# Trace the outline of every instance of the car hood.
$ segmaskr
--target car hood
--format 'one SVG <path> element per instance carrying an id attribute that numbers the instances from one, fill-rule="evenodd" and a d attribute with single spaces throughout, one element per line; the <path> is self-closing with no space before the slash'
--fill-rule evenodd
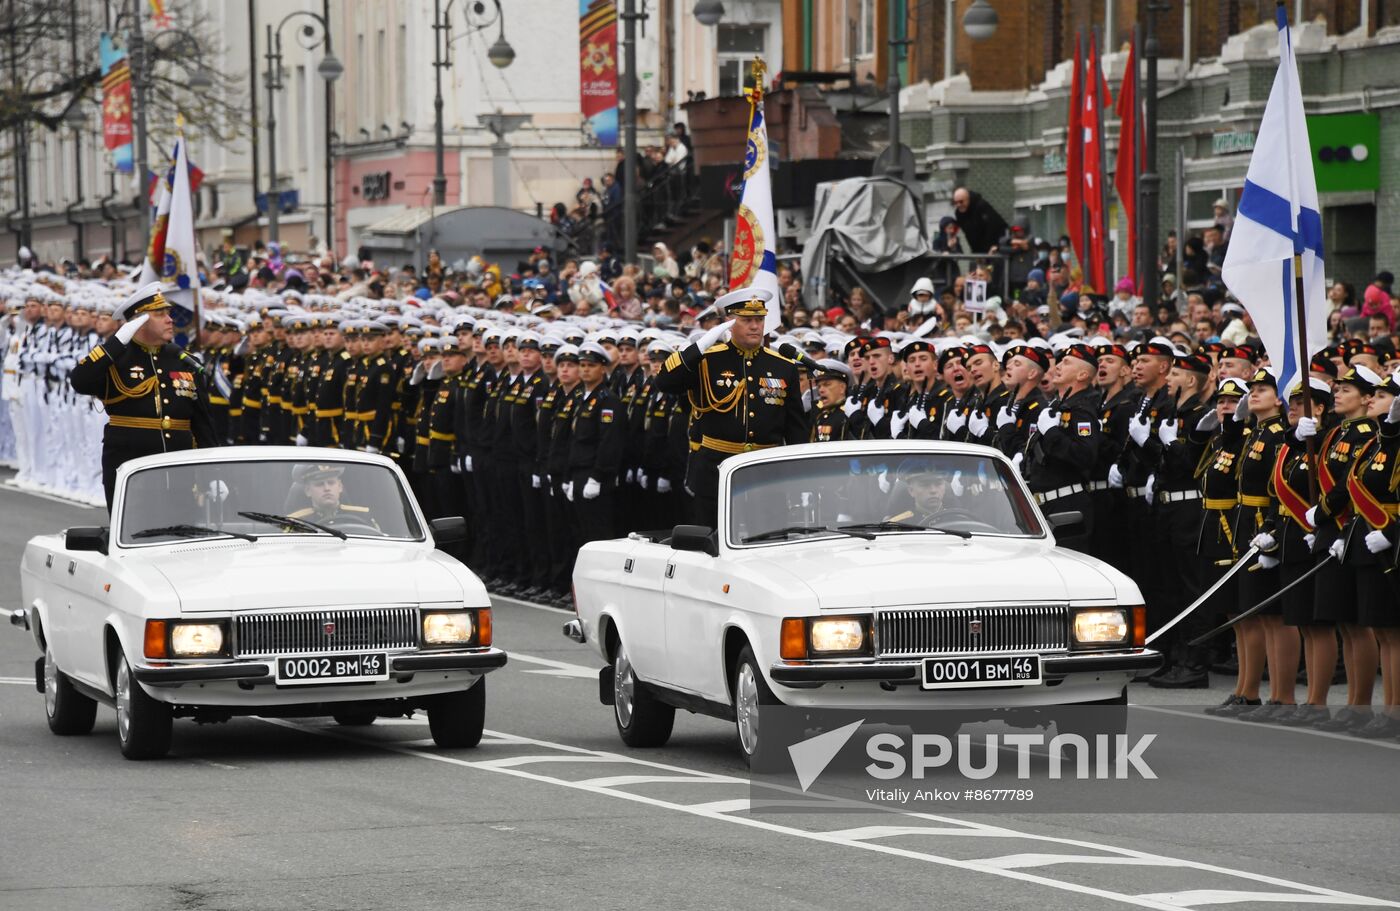
<path id="1" fill-rule="evenodd" d="M 463 601 L 465 585 L 426 547 L 318 540 L 279 542 L 261 540 L 256 543 L 231 542 L 212 546 L 179 547 L 141 558 L 167 578 L 180 600 L 183 612 L 227 612 L 238 610 Z"/>
<path id="2" fill-rule="evenodd" d="M 977 537 L 966 541 L 950 538 L 880 536 L 874 541 L 813 542 L 766 549 L 746 555 L 767 567 L 779 569 L 810 586 L 823 610 L 877 608 L 936 603 L 961 603 L 1017 601 L 1118 600 L 1131 595 L 1119 589 L 1111 569 L 1081 555 L 1057 549 L 1042 540 Z"/>

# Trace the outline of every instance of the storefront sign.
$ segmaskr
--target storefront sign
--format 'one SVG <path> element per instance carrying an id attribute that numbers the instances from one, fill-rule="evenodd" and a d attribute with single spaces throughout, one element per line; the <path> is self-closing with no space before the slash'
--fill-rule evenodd
<path id="1" fill-rule="evenodd" d="M 1254 131 L 1236 131 L 1232 132 L 1219 132 L 1212 135 L 1212 155 L 1226 155 L 1252 151 L 1255 145 L 1256 135 Z"/>
<path id="2" fill-rule="evenodd" d="M 391 185 L 390 172 L 373 172 L 364 174 L 361 179 L 361 195 L 364 200 L 380 200 L 389 198 Z"/>
<path id="3" fill-rule="evenodd" d="M 1317 188 L 1321 192 L 1374 191 L 1379 190 L 1380 174 L 1380 134 L 1379 115 L 1375 113 L 1350 113 L 1310 116 L 1306 118 Z"/>
<path id="4" fill-rule="evenodd" d="M 1054 174 L 1065 173 L 1067 170 L 1067 162 L 1064 150 L 1057 148 L 1046 151 L 1042 156 L 1043 173 L 1048 174 Z"/>

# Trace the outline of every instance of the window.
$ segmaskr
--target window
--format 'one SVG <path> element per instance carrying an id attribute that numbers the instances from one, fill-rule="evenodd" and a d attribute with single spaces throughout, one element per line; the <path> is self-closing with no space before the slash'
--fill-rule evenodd
<path id="1" fill-rule="evenodd" d="M 410 107 L 408 95 L 408 74 L 411 70 L 407 55 L 407 45 L 408 41 L 406 25 L 398 25 L 394 70 L 397 88 L 396 98 L 397 98 L 396 110 L 400 120 L 405 119 L 402 115 L 406 114 Z"/>
<path id="2" fill-rule="evenodd" d="M 743 25 L 732 25 L 720 24 L 717 29 L 719 85 L 720 97 L 740 95 L 744 87 L 752 85 L 752 62 L 755 56 L 764 56 L 766 46 L 767 24 Z"/>
<path id="3" fill-rule="evenodd" d="M 847 0 L 849 40 L 854 40 L 855 58 L 864 59 L 873 56 L 875 44 L 875 30 L 876 0 Z"/>

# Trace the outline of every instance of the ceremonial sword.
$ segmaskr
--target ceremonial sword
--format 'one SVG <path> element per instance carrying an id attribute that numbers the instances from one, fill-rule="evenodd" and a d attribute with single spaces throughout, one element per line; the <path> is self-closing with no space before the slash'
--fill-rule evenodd
<path id="1" fill-rule="evenodd" d="M 1265 607 L 1276 601 L 1293 588 L 1311 577 L 1325 565 L 1336 558 L 1330 551 L 1314 566 L 1306 572 L 1272 595 L 1235 617 L 1206 633 L 1189 642 L 1189 646 L 1196 646 L 1257 613 Z"/>
<path id="2" fill-rule="evenodd" d="M 1145 645 L 1150 645 L 1157 639 L 1164 635 L 1182 620 L 1204 603 L 1232 578 L 1259 552 L 1257 547 L 1251 546 L 1240 559 L 1215 582 L 1206 592 L 1179 613 L 1160 629 L 1146 638 Z"/>

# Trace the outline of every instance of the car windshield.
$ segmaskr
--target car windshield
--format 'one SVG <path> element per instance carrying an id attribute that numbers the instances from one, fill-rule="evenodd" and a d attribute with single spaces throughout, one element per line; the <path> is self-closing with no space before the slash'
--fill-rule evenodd
<path id="1" fill-rule="evenodd" d="M 393 470 L 381 465 L 329 460 L 321 462 L 281 460 L 210 462 L 144 469 L 128 477 L 123 500 L 119 541 L 124 545 L 140 545 L 190 539 L 212 540 L 219 536 L 254 537 L 305 535 L 422 540 L 424 536 L 410 499 Z"/>
<path id="2" fill-rule="evenodd" d="M 763 462 L 736 470 L 730 477 L 728 536 L 731 545 L 803 540 L 859 532 L 892 535 L 946 533 L 964 538 L 972 535 L 1041 536 L 1044 532 L 1027 497 L 1003 461 L 972 453 L 886 452 L 857 456 L 826 456 Z"/>

